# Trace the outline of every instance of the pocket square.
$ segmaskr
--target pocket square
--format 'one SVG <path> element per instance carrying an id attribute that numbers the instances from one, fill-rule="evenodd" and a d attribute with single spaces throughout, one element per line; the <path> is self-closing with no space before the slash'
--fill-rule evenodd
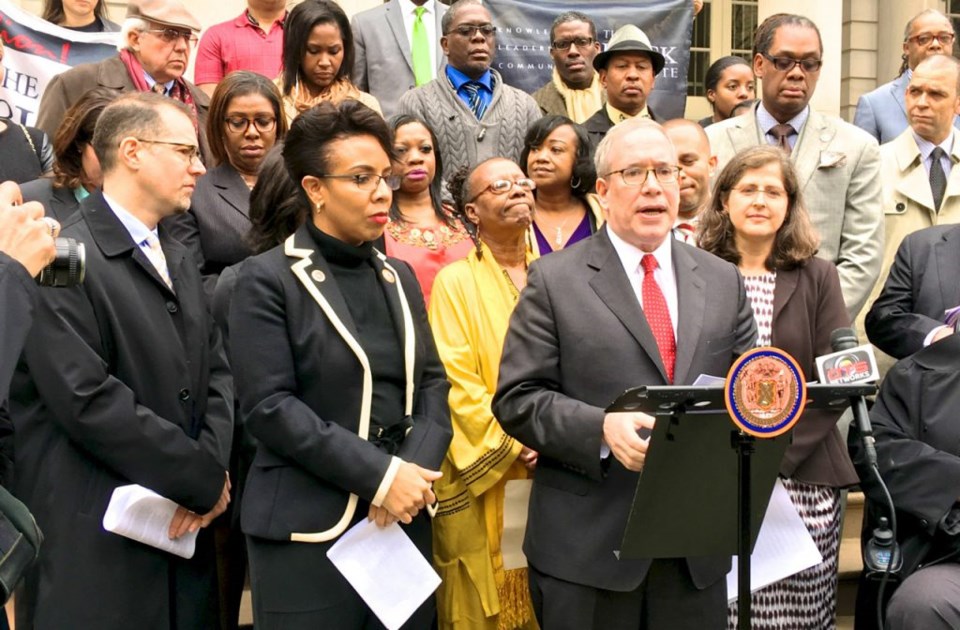
<path id="1" fill-rule="evenodd" d="M 822 169 L 831 168 L 836 168 L 845 165 L 846 161 L 846 154 L 841 152 L 827 151 L 821 152 L 818 168 Z"/>

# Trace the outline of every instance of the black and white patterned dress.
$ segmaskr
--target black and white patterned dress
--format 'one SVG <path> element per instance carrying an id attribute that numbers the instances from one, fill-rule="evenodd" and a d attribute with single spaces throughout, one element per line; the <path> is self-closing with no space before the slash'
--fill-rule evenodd
<path id="1" fill-rule="evenodd" d="M 838 550 L 840 535 L 840 512 L 839 491 L 834 488 L 809 484 L 787 478 L 780 479 L 824 560 L 815 566 L 754 592 L 751 599 L 752 630 L 825 630 L 835 628 Z M 776 272 L 769 272 L 761 275 L 744 277 L 744 285 L 758 326 L 758 346 L 770 345 L 772 336 L 773 300 L 776 278 Z M 737 627 L 737 608 L 735 602 L 728 607 L 727 628 L 733 630 Z"/>

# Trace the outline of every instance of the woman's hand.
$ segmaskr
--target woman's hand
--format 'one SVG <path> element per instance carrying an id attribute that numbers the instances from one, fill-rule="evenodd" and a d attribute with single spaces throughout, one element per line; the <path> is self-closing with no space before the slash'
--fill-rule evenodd
<path id="1" fill-rule="evenodd" d="M 528 470 L 533 471 L 536 467 L 538 456 L 538 452 L 526 446 L 523 446 L 518 458 Z"/>
<path id="2" fill-rule="evenodd" d="M 368 520 L 375 521 L 379 528 L 384 528 L 400 520 L 393 515 L 384 507 L 377 507 L 371 504 L 368 514 Z"/>
<path id="3" fill-rule="evenodd" d="M 425 469 L 413 463 L 402 462 L 382 505 L 388 512 L 396 517 L 405 524 L 409 524 L 422 508 L 428 505 L 432 505 L 436 500 L 431 484 L 442 477 L 442 472 Z"/>

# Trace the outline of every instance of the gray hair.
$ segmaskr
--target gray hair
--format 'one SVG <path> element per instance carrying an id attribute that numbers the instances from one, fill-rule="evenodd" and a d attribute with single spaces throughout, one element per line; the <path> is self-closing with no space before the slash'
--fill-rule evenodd
<path id="1" fill-rule="evenodd" d="M 614 142 L 622 136 L 639 129 L 648 128 L 655 129 L 669 142 L 669 138 L 663 130 L 662 126 L 654 120 L 647 118 L 635 117 L 619 123 L 609 130 L 596 149 L 594 157 L 595 166 L 598 177 L 606 177 L 609 173 L 609 162 L 612 157 L 611 152 Z"/>
<path id="2" fill-rule="evenodd" d="M 141 33 L 150 30 L 151 26 L 148 22 L 138 17 L 128 17 L 122 24 L 118 41 L 117 46 L 118 51 L 128 50 L 132 50 L 129 41 L 129 34 L 133 32 Z"/>
<path id="3" fill-rule="evenodd" d="M 480 6 L 485 8 L 481 0 L 458 0 L 452 4 L 443 16 L 441 20 L 441 25 L 442 35 L 448 34 L 459 10 L 467 6 Z"/>

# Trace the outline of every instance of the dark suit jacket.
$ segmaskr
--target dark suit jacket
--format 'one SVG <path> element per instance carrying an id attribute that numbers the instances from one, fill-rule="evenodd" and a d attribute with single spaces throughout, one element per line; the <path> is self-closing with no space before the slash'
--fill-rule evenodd
<path id="1" fill-rule="evenodd" d="M 17 487 L 46 535 L 43 559 L 33 570 L 35 589 L 26 600 L 36 605 L 17 608 L 18 617 L 38 628 L 213 627 L 216 617 L 215 569 L 202 531 L 195 558 L 187 561 L 105 531 L 100 523 L 114 488 L 133 483 L 146 487 L 197 513 L 206 513 L 217 503 L 224 483 L 232 426 L 232 385 L 216 330 L 205 304 L 199 274 L 183 248 L 161 229 L 160 238 L 176 293 L 169 289 L 98 192 L 85 200 L 61 232 L 86 244 L 87 275 L 82 287 L 42 290 L 35 321 L 11 390 L 11 414 L 15 421 Z M 109 605 L 104 605 L 103 593 L 109 593 Z"/>
<path id="2" fill-rule="evenodd" d="M 80 205 L 71 189 L 63 188 L 54 188 L 52 178 L 42 177 L 21 185 L 21 192 L 24 202 L 37 201 L 44 205 L 45 215 L 56 219 L 62 224 L 79 209 Z"/>
<path id="3" fill-rule="evenodd" d="M 136 88 L 119 56 L 114 56 L 96 63 L 81 64 L 55 76 L 44 90 L 38 111 L 37 126 L 46 132 L 50 138 L 54 138 L 67 110 L 81 98 L 87 91 L 98 86 L 108 88 L 121 93 L 135 92 Z M 198 114 L 198 137 L 204 163 L 208 165 L 213 164 L 205 132 L 207 115 L 209 107 L 209 97 L 192 83 L 185 81 L 192 95 Z"/>
<path id="4" fill-rule="evenodd" d="M 960 304 L 960 226 L 947 225 L 929 227 L 910 234 L 901 243 L 882 291 L 871 307 L 865 320 L 865 327 L 869 340 L 881 350 L 896 358 L 904 358 L 921 349 L 925 338 L 930 331 L 943 323 L 944 311 Z"/>
<path id="5" fill-rule="evenodd" d="M 331 271 L 304 225 L 282 245 L 245 261 L 236 281 L 230 308 L 231 355 L 244 422 L 258 444 L 243 499 L 242 527 L 245 534 L 281 541 L 328 542 L 338 537 L 355 517 L 358 500 L 373 500 L 393 458 L 368 441 L 372 388 L 364 385 L 372 378 L 367 358 L 358 342 L 355 324 Z M 415 276 L 406 263 L 378 256 L 374 262 L 400 337 L 410 353 L 405 355 L 413 426 L 396 456 L 437 471 L 452 437 L 447 395 L 449 388 L 427 322 L 424 304 Z"/>
<path id="6" fill-rule="evenodd" d="M 602 107 L 583 123 L 583 126 L 586 130 L 591 141 L 592 150 L 595 151 L 600 142 L 605 136 L 608 131 L 615 125 L 611 120 L 607 114 L 606 106 Z M 658 119 L 648 105 L 648 112 L 651 119 L 657 121 Z"/>
<path id="7" fill-rule="evenodd" d="M 217 276 L 224 268 L 243 260 L 253 253 L 244 239 L 250 228 L 249 207 L 250 190 L 238 172 L 230 164 L 224 163 L 212 169 L 199 179 L 191 200 L 191 206 L 187 213 L 169 217 L 163 221 L 170 233 L 191 251 L 198 262 L 204 276 Z M 212 294 L 212 287 L 207 291 Z"/>
<path id="8" fill-rule="evenodd" d="M 651 560 L 617 560 L 613 552 L 620 548 L 638 477 L 610 456 L 606 473 L 600 460 L 604 408 L 626 389 L 637 386 L 668 384 L 657 345 L 605 228 L 572 247 L 538 260 L 530 267 L 528 283 L 510 320 L 492 409 L 506 432 L 539 453 L 530 503 L 524 549 L 530 564 L 540 571 L 563 580 L 607 590 L 625 591 L 637 588 L 646 575 Z M 755 324 L 738 269 L 712 255 L 671 239 L 679 307 L 675 384 L 690 384 L 701 374 L 726 374 L 736 356 L 753 346 L 756 338 Z M 687 558 L 694 584 L 701 589 L 721 579 L 730 568 L 730 557 Z"/>
<path id="9" fill-rule="evenodd" d="M 836 268 L 833 263 L 812 257 L 800 268 L 777 272 L 773 306 L 772 345 L 786 351 L 796 359 L 808 381 L 816 379 L 816 356 L 831 353 L 830 336 L 835 329 L 850 326 Z M 843 487 L 857 483 L 858 478 L 848 455 L 846 446 L 836 426 L 840 413 L 820 410 L 807 410 L 793 429 L 791 444 L 785 455 L 780 471 L 783 476 L 790 477 L 809 483 L 834 487 Z"/>

